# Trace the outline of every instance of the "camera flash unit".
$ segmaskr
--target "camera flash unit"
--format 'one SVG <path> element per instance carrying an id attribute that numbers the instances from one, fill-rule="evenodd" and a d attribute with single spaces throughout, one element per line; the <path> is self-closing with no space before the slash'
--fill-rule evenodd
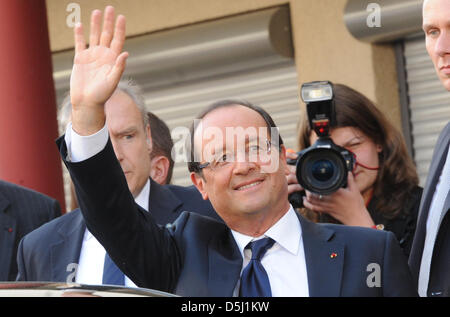
<path id="1" fill-rule="evenodd" d="M 306 103 L 322 101 L 332 100 L 333 96 L 333 91 L 331 82 L 326 81 L 319 81 L 303 84 L 301 88 L 301 95 L 304 102 Z"/>

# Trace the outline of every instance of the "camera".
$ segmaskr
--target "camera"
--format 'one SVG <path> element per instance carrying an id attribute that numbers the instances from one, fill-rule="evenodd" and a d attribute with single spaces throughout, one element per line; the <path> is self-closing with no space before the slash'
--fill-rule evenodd
<path id="1" fill-rule="evenodd" d="M 352 171 L 355 163 L 355 158 L 352 152 L 335 144 L 330 137 L 329 131 L 335 124 L 335 111 L 333 95 L 333 86 L 331 82 L 327 81 L 316 81 L 303 84 L 301 88 L 301 96 L 306 105 L 308 120 L 311 130 L 315 131 L 318 137 L 317 141 L 311 146 L 299 152 L 296 160 L 288 159 L 287 164 L 296 165 L 296 175 L 298 182 L 304 189 L 316 194 L 323 195 L 328 195 L 347 185 L 347 179 L 348 171 Z M 305 196 L 305 192 L 296 192 L 289 195 L 289 201 L 296 208 L 303 207 L 303 201 L 302 197 Z"/>

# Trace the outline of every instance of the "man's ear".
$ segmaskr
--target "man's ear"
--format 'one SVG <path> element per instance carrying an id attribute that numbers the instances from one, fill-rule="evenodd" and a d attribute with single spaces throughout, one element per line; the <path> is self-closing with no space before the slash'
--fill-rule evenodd
<path id="1" fill-rule="evenodd" d="M 288 170 L 287 163 L 286 148 L 283 143 L 280 147 L 280 163 L 282 166 L 284 170 L 286 175 L 289 175 L 290 173 L 289 168 Z"/>
<path id="2" fill-rule="evenodd" d="M 280 147 L 280 158 L 284 161 L 282 162 L 287 162 L 286 159 L 286 148 L 283 143 Z"/>
<path id="3" fill-rule="evenodd" d="M 206 182 L 206 181 L 202 175 L 198 173 L 192 172 L 190 173 L 191 180 L 195 187 L 198 189 L 202 196 L 204 200 L 208 200 L 208 195 L 205 188 Z"/>
<path id="4" fill-rule="evenodd" d="M 148 147 L 148 153 L 150 154 L 152 151 L 153 146 L 152 145 L 152 139 L 150 126 L 148 123 L 145 129 L 146 133 L 146 140 Z"/>
<path id="5" fill-rule="evenodd" d="M 284 165 L 284 168 L 286 176 L 290 174 L 290 170 L 289 170 L 287 162 L 287 158 L 286 154 L 287 152 L 286 147 L 282 144 L 280 147 L 280 164 Z"/>
<path id="6" fill-rule="evenodd" d="M 150 177 L 155 181 L 160 184 L 163 185 L 167 183 L 167 178 L 169 170 L 170 164 L 169 160 L 167 157 L 163 156 L 155 156 L 151 161 Z"/>

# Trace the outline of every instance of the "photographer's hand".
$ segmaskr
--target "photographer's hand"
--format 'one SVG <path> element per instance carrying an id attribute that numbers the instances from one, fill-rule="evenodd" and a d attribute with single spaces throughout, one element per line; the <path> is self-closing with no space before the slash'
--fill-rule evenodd
<path id="1" fill-rule="evenodd" d="M 372 227 L 374 223 L 367 209 L 363 198 L 356 184 L 353 176 L 351 172 L 348 172 L 347 187 L 345 188 L 341 188 L 333 194 L 320 196 L 307 191 L 306 196 L 303 201 L 305 207 L 316 212 L 326 213 L 342 223 L 342 224 L 355 226 Z"/>
<path id="2" fill-rule="evenodd" d="M 114 7 L 108 6 L 105 10 L 103 28 L 101 31 L 101 11 L 97 10 L 93 11 L 91 17 L 90 39 L 89 48 L 86 47 L 81 23 L 76 25 L 74 29 L 75 43 L 75 52 L 74 63 L 70 83 L 70 92 L 72 107 L 72 127 L 79 135 L 89 135 L 95 133 L 105 125 L 104 104 L 115 91 L 125 67 L 126 58 L 128 57 L 128 53 L 122 51 L 123 46 L 125 39 L 125 17 L 119 14 L 114 27 Z"/>
<path id="3" fill-rule="evenodd" d="M 299 184 L 296 175 L 296 166 L 287 164 L 287 168 L 288 170 L 286 174 L 286 176 L 288 184 L 288 194 L 291 194 L 295 192 L 302 191 L 303 191 L 303 187 Z M 286 152 L 286 158 L 296 160 L 298 156 L 297 153 L 292 150 L 288 149 Z"/>

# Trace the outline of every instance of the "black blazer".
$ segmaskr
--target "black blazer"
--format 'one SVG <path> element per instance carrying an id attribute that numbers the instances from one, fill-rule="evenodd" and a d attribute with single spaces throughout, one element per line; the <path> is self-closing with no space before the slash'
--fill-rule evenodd
<path id="1" fill-rule="evenodd" d="M 430 166 L 419 209 L 419 213 L 417 227 L 413 242 L 411 253 L 409 259 L 409 264 L 417 285 L 419 275 L 426 234 L 426 224 L 431 203 L 436 187 L 437 183 L 442 172 L 449 149 L 450 137 L 450 121 L 441 133 L 437 141 Z M 428 289 L 428 296 L 450 296 L 450 193 L 446 198 L 442 212 L 444 216 L 440 225 L 437 237 L 435 242 L 430 270 L 430 275 Z M 450 177 L 448 174 L 442 177 Z"/>
<path id="2" fill-rule="evenodd" d="M 230 230 L 224 223 L 191 212 L 183 212 L 174 224 L 164 227 L 158 226 L 150 213 L 144 213 L 134 201 L 127 188 L 126 180 L 113 151 L 112 145 L 109 141 L 104 150 L 86 161 L 75 163 L 65 161 L 75 185 L 81 209 L 89 229 L 103 245 L 116 263 L 138 286 L 172 292 L 185 296 L 231 296 L 239 278 L 242 265 L 242 257 Z M 310 296 L 417 296 L 405 258 L 393 234 L 387 232 L 364 228 L 334 225 L 314 224 L 299 216 L 299 220 L 302 228 Z M 367 282 L 373 269 L 372 265 L 379 265 L 380 275 L 380 287 L 370 287 Z M 63 139 L 59 139 L 61 154 L 64 159 L 67 151 Z M 337 257 L 332 257 L 331 253 L 336 253 Z"/>
<path id="3" fill-rule="evenodd" d="M 26 188 L 0 180 L 0 281 L 14 281 L 16 277 L 17 273 L 16 255 L 19 242 L 23 236 L 47 222 L 57 217 L 61 214 L 60 205 L 56 200 L 27 188 Z"/>
<path id="4" fill-rule="evenodd" d="M 80 210 L 76 209 L 57 219 L 48 223 L 25 236 L 19 244 L 17 259 L 19 273 L 17 277 L 17 281 L 38 281 L 71 282 L 74 275 L 74 264 L 78 264 L 86 225 Z M 184 187 L 172 185 L 168 186 L 163 186 L 150 179 L 149 210 L 158 224 L 164 225 L 171 222 L 179 216 L 182 210 L 197 210 L 204 215 L 221 220 L 215 212 L 209 201 L 204 201 L 195 186 Z"/>
<path id="5" fill-rule="evenodd" d="M 407 259 L 410 253 L 417 223 L 418 211 L 423 190 L 421 187 L 417 186 L 411 191 L 409 198 L 404 201 L 402 211 L 394 219 L 386 217 L 383 213 L 378 211 L 375 207 L 377 203 L 377 197 L 373 197 L 367 208 L 375 224 L 384 224 L 384 230 L 393 232 L 397 239 Z"/>
<path id="6" fill-rule="evenodd" d="M 193 211 L 202 215 L 210 217 L 219 221 L 223 221 L 222 220 L 215 211 L 209 200 L 203 200 L 202 196 L 195 186 L 191 185 L 186 187 L 174 185 L 161 185 L 150 179 L 151 183 L 150 190 L 149 210 L 158 224 L 164 225 L 173 222 L 184 210 Z"/>

